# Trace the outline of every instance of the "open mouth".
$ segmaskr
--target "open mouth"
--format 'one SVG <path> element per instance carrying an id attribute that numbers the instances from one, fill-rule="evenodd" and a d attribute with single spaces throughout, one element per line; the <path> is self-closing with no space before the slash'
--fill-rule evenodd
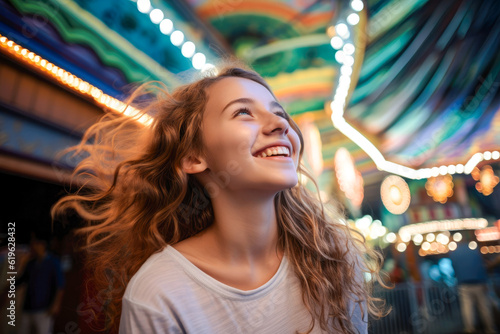
<path id="1" fill-rule="evenodd" d="M 269 147 L 254 154 L 254 156 L 259 158 L 276 157 L 290 157 L 290 151 L 288 147 L 284 146 L 272 146 L 274 147 Z"/>

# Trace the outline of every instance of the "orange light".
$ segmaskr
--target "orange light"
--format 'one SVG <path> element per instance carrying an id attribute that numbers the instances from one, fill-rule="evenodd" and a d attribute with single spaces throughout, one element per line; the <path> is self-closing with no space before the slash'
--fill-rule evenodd
<path id="1" fill-rule="evenodd" d="M 92 98 L 98 105 L 105 106 L 114 111 L 134 118 L 140 111 L 106 94 L 96 87 L 59 67 L 49 62 L 38 55 L 8 39 L 7 37 L 0 34 L 0 48 L 4 50 L 14 57 L 28 65 L 38 69 L 46 70 L 47 75 L 60 82 L 73 90 Z M 138 120 L 141 124 L 148 125 L 153 121 L 150 116 L 143 114 Z"/>

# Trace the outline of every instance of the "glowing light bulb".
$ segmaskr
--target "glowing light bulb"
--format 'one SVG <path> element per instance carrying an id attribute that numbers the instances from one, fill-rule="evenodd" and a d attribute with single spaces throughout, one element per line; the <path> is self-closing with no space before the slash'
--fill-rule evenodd
<path id="1" fill-rule="evenodd" d="M 342 51 L 337 51 L 335 54 L 335 58 L 338 63 L 343 64 L 345 56 L 345 53 Z"/>
<path id="2" fill-rule="evenodd" d="M 150 13 L 150 18 L 153 23 L 156 24 L 160 23 L 163 19 L 164 18 L 164 14 L 162 10 L 158 9 L 153 9 Z"/>
<path id="3" fill-rule="evenodd" d="M 213 64 L 207 63 L 206 63 L 203 67 L 201 71 L 204 76 L 214 76 L 218 74 L 218 70 L 217 69 Z"/>
<path id="4" fill-rule="evenodd" d="M 205 64 L 206 60 L 206 56 L 202 53 L 197 53 L 193 56 L 192 60 L 192 63 L 194 68 L 199 70 L 202 69 Z"/>
<path id="5" fill-rule="evenodd" d="M 168 35 L 172 32 L 173 28 L 173 22 L 169 19 L 165 19 L 161 21 L 160 26 L 160 30 L 164 35 Z"/>
<path id="6" fill-rule="evenodd" d="M 351 8 L 354 10 L 359 12 L 360 11 L 364 8 L 364 5 L 362 1 L 360 0 L 353 0 L 351 3 Z"/>
<path id="7" fill-rule="evenodd" d="M 173 45 L 177 46 L 181 45 L 184 39 L 184 35 L 181 31 L 177 30 L 171 34 L 170 38 Z"/>
<path id="8" fill-rule="evenodd" d="M 151 5 L 150 0 L 138 0 L 137 2 L 137 6 L 138 10 L 142 13 L 149 13 L 151 10 Z"/>
<path id="9" fill-rule="evenodd" d="M 396 249 L 400 252 L 404 252 L 405 251 L 407 247 L 405 243 L 399 243 L 396 248 L 398 248 Z"/>
<path id="10" fill-rule="evenodd" d="M 343 48 L 344 53 L 347 55 L 352 55 L 354 53 L 355 49 L 354 45 L 350 43 L 346 43 Z"/>
<path id="11" fill-rule="evenodd" d="M 355 25 L 359 23 L 360 19 L 358 14 L 354 13 L 352 13 L 347 17 L 347 21 L 349 24 L 354 26 Z"/>
<path id="12" fill-rule="evenodd" d="M 335 28 L 336 31 L 339 36 L 345 39 L 349 37 L 349 31 L 347 25 L 343 23 L 340 23 L 336 25 Z"/>
<path id="13" fill-rule="evenodd" d="M 196 48 L 194 43 L 190 41 L 186 41 L 182 46 L 182 47 L 181 51 L 184 57 L 189 58 L 193 56 L 195 52 L 195 48 Z"/>
<path id="14" fill-rule="evenodd" d="M 342 49 L 343 41 L 339 36 L 334 36 L 330 41 L 331 46 L 338 51 L 341 47 Z"/>

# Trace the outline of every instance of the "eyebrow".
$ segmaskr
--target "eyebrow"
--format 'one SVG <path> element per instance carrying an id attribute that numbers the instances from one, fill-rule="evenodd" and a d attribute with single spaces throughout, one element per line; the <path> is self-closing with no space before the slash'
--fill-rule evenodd
<path id="1" fill-rule="evenodd" d="M 255 104 L 255 100 L 248 98 L 238 98 L 240 99 L 236 99 L 230 102 L 222 109 L 221 114 L 229 107 L 234 104 L 238 103 L 249 104 Z M 286 113 L 285 109 L 277 102 L 275 101 L 271 101 L 270 106 L 273 108 L 279 108 L 285 112 Z"/>

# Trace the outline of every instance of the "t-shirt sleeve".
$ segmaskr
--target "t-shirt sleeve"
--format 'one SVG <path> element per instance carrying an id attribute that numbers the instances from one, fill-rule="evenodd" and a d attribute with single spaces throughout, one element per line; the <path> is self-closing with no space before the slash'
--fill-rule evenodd
<path id="1" fill-rule="evenodd" d="M 360 302 L 352 301 L 350 302 L 351 320 L 353 325 L 357 329 L 360 334 L 364 334 L 368 333 L 368 312 L 366 299 Z M 364 274 L 366 267 L 362 257 L 358 257 L 355 262 L 355 275 L 354 279 L 358 285 L 364 285 L 365 278 Z"/>
<path id="2" fill-rule="evenodd" d="M 354 306 L 354 310 L 351 317 L 351 320 L 354 326 L 358 331 L 360 334 L 364 334 L 368 333 L 368 317 L 367 306 L 366 301 L 362 302 L 363 308 L 363 315 L 361 311 L 360 304 L 355 302 Z"/>
<path id="3" fill-rule="evenodd" d="M 122 310 L 119 329 L 119 334 L 132 334 L 155 333 L 177 334 L 181 334 L 185 333 L 172 314 L 168 314 L 152 309 L 147 306 L 136 303 L 128 299 L 124 298 L 122 302 Z"/>

